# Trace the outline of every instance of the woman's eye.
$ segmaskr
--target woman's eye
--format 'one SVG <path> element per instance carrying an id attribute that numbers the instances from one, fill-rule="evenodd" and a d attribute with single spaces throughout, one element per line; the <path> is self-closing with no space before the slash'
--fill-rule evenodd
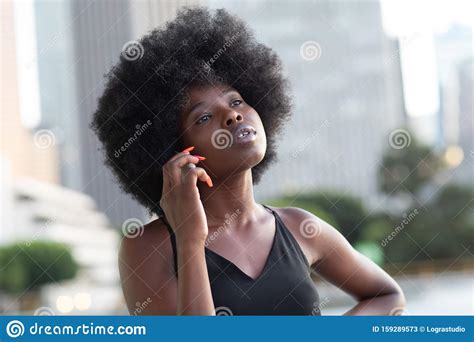
<path id="1" fill-rule="evenodd" d="M 202 124 L 200 123 L 205 122 L 208 120 L 203 121 L 204 118 L 210 117 L 210 115 L 209 114 L 205 114 L 199 118 L 196 122 L 196 124 Z"/>
<path id="2" fill-rule="evenodd" d="M 243 101 L 241 100 L 236 100 L 232 101 L 231 106 L 232 104 L 232 106 L 241 104 Z"/>

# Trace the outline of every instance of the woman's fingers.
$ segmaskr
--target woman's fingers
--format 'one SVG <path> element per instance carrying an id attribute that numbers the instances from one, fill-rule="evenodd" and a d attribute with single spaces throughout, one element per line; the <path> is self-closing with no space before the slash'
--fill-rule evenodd
<path id="1" fill-rule="evenodd" d="M 199 156 L 191 155 L 183 155 L 175 160 L 173 163 L 172 161 L 173 167 L 180 168 L 181 168 L 185 165 L 191 162 L 195 164 L 199 162 L 200 160 L 204 160 L 203 157 Z"/>
<path id="2" fill-rule="evenodd" d="M 203 182 L 207 183 L 209 187 L 213 187 L 212 182 L 206 171 L 203 168 L 199 167 L 184 166 L 183 169 L 182 176 L 182 180 L 183 184 L 188 185 L 188 186 L 195 185 L 198 179 Z"/>
<path id="3" fill-rule="evenodd" d="M 182 168 L 191 163 L 192 165 L 196 164 L 201 160 L 205 160 L 205 157 L 200 156 L 190 155 L 189 152 L 182 152 L 175 156 L 169 160 L 163 167 L 163 191 L 166 192 L 170 191 L 174 184 L 179 184 L 182 180 L 181 175 L 183 172 Z"/>
<path id="4" fill-rule="evenodd" d="M 168 160 L 168 162 L 172 162 L 181 156 L 186 155 L 190 155 L 190 153 L 194 148 L 194 146 L 192 146 L 190 147 L 185 149 L 181 152 L 178 153 Z"/>
<path id="5" fill-rule="evenodd" d="M 167 162 L 163 167 L 163 190 L 167 192 L 171 190 L 175 185 L 181 183 L 181 168 L 185 165 L 191 163 L 196 164 L 194 163 L 200 162 L 198 158 L 188 154 L 184 154 L 171 161 Z"/>

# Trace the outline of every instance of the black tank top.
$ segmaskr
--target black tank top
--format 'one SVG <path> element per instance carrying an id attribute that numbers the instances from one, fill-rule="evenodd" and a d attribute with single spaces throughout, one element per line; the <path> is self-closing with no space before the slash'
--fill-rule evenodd
<path id="1" fill-rule="evenodd" d="M 255 280 L 246 274 L 232 262 L 209 249 L 205 246 L 205 254 L 212 295 L 217 315 L 321 315 L 319 307 L 319 297 L 317 289 L 311 277 L 310 266 L 298 243 L 275 211 L 264 205 L 262 205 L 274 215 L 276 224 L 274 240 L 264 268 L 260 275 Z M 177 262 L 176 241 L 172 228 L 167 225 L 171 240 L 174 256 L 174 270 L 177 278 Z"/>

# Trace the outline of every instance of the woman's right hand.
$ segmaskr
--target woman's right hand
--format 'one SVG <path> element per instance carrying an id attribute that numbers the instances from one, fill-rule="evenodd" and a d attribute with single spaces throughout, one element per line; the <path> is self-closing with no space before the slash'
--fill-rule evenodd
<path id="1" fill-rule="evenodd" d="M 191 155 L 190 152 L 195 147 L 190 147 L 172 157 L 163 167 L 163 190 L 160 205 L 164 212 L 168 222 L 175 233 L 177 242 L 191 242 L 204 243 L 208 233 L 207 219 L 205 213 L 200 197 L 197 185 L 198 180 L 205 182 L 212 188 L 212 181 L 204 169 L 200 167 L 195 166 L 200 160 L 204 160 L 204 157 Z M 194 165 L 191 169 L 189 164 Z"/>

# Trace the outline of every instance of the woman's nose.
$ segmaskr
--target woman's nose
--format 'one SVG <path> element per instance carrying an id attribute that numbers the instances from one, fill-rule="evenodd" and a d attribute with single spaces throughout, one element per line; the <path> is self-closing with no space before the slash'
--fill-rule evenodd
<path id="1" fill-rule="evenodd" d="M 239 113 L 233 110 L 226 114 L 225 121 L 225 125 L 226 127 L 230 126 L 235 123 L 243 120 L 243 116 Z"/>

